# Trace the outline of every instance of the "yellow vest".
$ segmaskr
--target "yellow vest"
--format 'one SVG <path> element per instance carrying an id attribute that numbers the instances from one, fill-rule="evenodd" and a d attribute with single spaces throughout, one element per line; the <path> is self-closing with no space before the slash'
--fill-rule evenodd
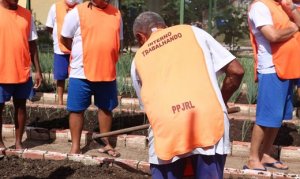
<path id="1" fill-rule="evenodd" d="M 121 15 L 118 9 L 114 8 L 113 6 L 109 5 L 104 9 L 94 7 L 90 8 L 87 6 L 88 2 L 86 2 L 77 6 L 79 14 L 80 22 L 81 33 L 83 45 L 83 60 L 84 72 L 87 79 L 91 81 L 112 81 L 116 79 L 116 64 L 118 60 L 119 51 L 120 45 L 120 31 Z"/>
<path id="2" fill-rule="evenodd" d="M 178 25 L 154 33 L 142 47 L 137 52 L 135 58 L 136 69 L 142 81 L 141 96 L 148 118 L 153 129 L 155 146 L 155 151 L 159 158 L 163 160 L 171 160 L 174 156 L 187 153 L 199 147 L 204 148 L 215 145 L 223 135 L 224 131 L 224 114 L 220 103 L 212 85 L 202 50 L 197 41 L 191 27 L 186 25 Z"/>
<path id="3" fill-rule="evenodd" d="M 292 79 L 300 77 L 300 60 L 299 56 L 300 42 L 300 33 L 296 32 L 291 38 L 286 41 L 282 42 L 270 43 L 272 52 L 273 62 L 274 63 L 277 75 L 282 79 Z M 284 11 L 279 3 L 272 0 L 257 0 L 265 4 L 269 9 L 271 13 L 273 22 L 273 26 L 277 29 L 282 29 L 288 27 L 291 22 L 288 16 Z M 255 66 L 255 70 L 257 67 L 257 59 L 258 49 L 255 37 L 250 29 L 250 38 L 251 42 L 254 52 Z M 255 72 L 256 75 L 256 69 Z M 250 22 L 249 25 L 250 27 Z"/>
<path id="4" fill-rule="evenodd" d="M 26 9 L 20 6 L 18 6 L 17 10 L 9 10 L 4 8 L 0 5 L 0 37 L 1 41 L 0 46 L 0 75 L 1 73 L 0 83 L 20 83 L 25 82 L 29 79 L 31 64 L 31 60 L 29 48 L 29 37 L 31 26 L 31 13 Z"/>

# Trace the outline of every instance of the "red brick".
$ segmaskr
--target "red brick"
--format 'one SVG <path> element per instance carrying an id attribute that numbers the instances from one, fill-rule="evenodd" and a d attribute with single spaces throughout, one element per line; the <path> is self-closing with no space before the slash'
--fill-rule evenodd
<path id="1" fill-rule="evenodd" d="M 5 155 L 10 156 L 12 156 L 21 157 L 23 152 L 25 151 L 23 150 L 9 149 L 7 149 L 3 152 L 5 152 Z"/>
<path id="2" fill-rule="evenodd" d="M 250 143 L 248 142 L 233 141 L 232 144 L 232 148 L 231 155 L 234 156 L 249 156 L 250 147 Z"/>
<path id="3" fill-rule="evenodd" d="M 44 156 L 45 160 L 66 160 L 67 158 L 67 154 L 56 152 L 47 152 Z"/>
<path id="4" fill-rule="evenodd" d="M 34 150 L 25 150 L 22 155 L 22 158 L 35 159 L 44 159 L 44 154 L 48 151 Z"/>
<path id="5" fill-rule="evenodd" d="M 150 164 L 148 162 L 144 162 L 142 161 L 138 163 L 138 170 L 144 173 L 151 174 L 150 169 Z"/>
<path id="6" fill-rule="evenodd" d="M 10 137 L 14 137 L 15 135 L 15 125 L 11 124 L 3 124 L 2 126 L 2 130 L 3 136 Z"/>
<path id="7" fill-rule="evenodd" d="M 263 179 L 272 178 L 272 176 L 271 172 L 265 171 L 259 171 L 246 169 L 245 171 L 244 169 L 244 177 L 245 177 L 249 178 L 251 175 L 251 178 L 255 178 L 254 177 L 258 179 Z"/>
<path id="8" fill-rule="evenodd" d="M 79 162 L 81 162 L 83 160 L 85 156 L 82 154 L 69 154 L 67 155 L 68 159 L 69 160 Z"/>
<path id="9" fill-rule="evenodd" d="M 281 150 L 280 158 L 284 160 L 289 160 L 293 161 L 295 160 L 299 160 L 300 156 L 300 147 L 295 147 L 292 146 L 288 147 L 282 147 Z"/>
<path id="10" fill-rule="evenodd" d="M 147 140 L 146 136 L 136 135 L 127 135 L 126 140 L 126 148 L 131 148 L 146 149 L 147 147 Z"/>
<path id="11" fill-rule="evenodd" d="M 116 147 L 122 148 L 126 147 L 126 139 L 127 135 L 125 134 L 123 135 L 119 135 L 117 136 L 117 140 Z"/>
<path id="12" fill-rule="evenodd" d="M 113 165 L 116 166 L 129 170 L 136 170 L 138 169 L 138 165 L 139 161 L 135 160 L 125 159 L 116 158 L 115 160 L 114 158 L 114 162 Z"/>
<path id="13" fill-rule="evenodd" d="M 91 156 L 86 156 L 80 161 L 85 165 L 100 165 L 101 163 L 102 162 L 96 159 Z"/>

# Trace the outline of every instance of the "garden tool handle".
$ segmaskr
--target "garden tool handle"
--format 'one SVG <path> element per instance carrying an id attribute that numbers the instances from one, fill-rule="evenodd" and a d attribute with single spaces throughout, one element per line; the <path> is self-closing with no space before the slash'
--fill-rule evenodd
<path id="1" fill-rule="evenodd" d="M 92 138 L 94 139 L 99 138 L 112 136 L 126 133 L 140 130 L 148 129 L 150 126 L 150 124 L 143 124 L 145 125 L 141 125 L 127 128 L 122 129 L 109 132 L 97 134 L 93 134 Z M 231 107 L 227 109 L 228 114 L 240 112 L 240 107 Z"/>

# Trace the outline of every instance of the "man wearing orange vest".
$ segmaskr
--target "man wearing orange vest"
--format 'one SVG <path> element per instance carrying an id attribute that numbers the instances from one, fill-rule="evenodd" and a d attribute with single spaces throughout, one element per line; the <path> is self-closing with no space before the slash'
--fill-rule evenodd
<path id="1" fill-rule="evenodd" d="M 282 0 L 281 3 L 282 6 L 286 13 L 289 15 L 290 19 L 298 25 L 299 28 L 300 24 L 300 17 L 295 17 L 296 10 L 293 14 L 291 11 L 290 5 L 295 6 L 293 7 L 297 9 L 298 14 L 300 14 L 300 0 L 292 0 L 294 1 L 288 0 Z M 298 108 L 300 107 L 300 79 L 296 79 L 295 82 L 295 84 L 297 88 L 297 100 L 294 106 Z M 297 109 L 296 114 L 296 115 L 299 119 L 299 109 Z M 292 3 L 294 4 L 291 4 Z"/>
<path id="2" fill-rule="evenodd" d="M 255 64 L 255 69 L 258 79 L 258 90 L 256 116 L 256 121 L 253 129 L 249 160 L 243 169 L 268 170 L 264 167 L 274 167 L 272 168 L 287 170 L 288 166 L 284 164 L 279 160 L 271 157 L 271 149 L 283 120 L 292 118 L 292 89 L 293 83 L 291 79 L 300 78 L 300 68 L 299 51 L 300 45 L 298 28 L 296 24 L 292 22 L 282 8 L 279 2 L 274 0 L 255 0 L 250 6 L 248 14 L 250 31 L 250 36 L 254 52 Z M 297 16 L 297 14 L 295 6 L 290 6 L 291 14 Z"/>
<path id="3" fill-rule="evenodd" d="M 30 75 L 31 71 L 31 60 L 35 68 L 35 83 L 34 88 L 38 88 L 41 84 L 42 78 L 38 56 L 36 43 L 37 35 L 33 19 L 31 15 L 30 11 L 18 5 L 18 0 L 2 0 L 0 3 L 0 36 L 1 40 L 0 51 L 0 111 L 0 147 L 5 148 L 2 138 L 2 114 L 5 102 L 10 100 L 11 97 L 13 97 L 15 127 L 15 134 L 16 138 L 15 145 L 15 149 L 23 149 L 22 140 L 26 118 L 26 99 L 28 99 L 33 85 Z"/>
<path id="4" fill-rule="evenodd" d="M 63 43 L 67 48 L 71 50 L 72 60 L 70 64 L 70 75 L 67 104 L 67 108 L 70 112 L 70 119 L 69 119 L 72 141 L 72 145 L 70 153 L 80 153 L 80 139 L 83 126 L 84 112 L 91 103 L 91 96 L 94 95 L 94 102 L 98 109 L 98 118 L 100 133 L 109 132 L 111 128 L 112 118 L 112 111 L 118 104 L 117 98 L 116 77 L 116 64 L 118 60 L 121 36 L 120 38 L 121 15 L 119 10 L 109 4 L 109 1 L 99 0 L 92 0 L 78 5 L 66 15 L 61 34 Z M 99 149 L 99 152 L 104 152 L 111 156 L 116 157 L 120 155 L 110 144 L 108 138 L 101 138 L 104 144 L 104 148 Z"/>
<path id="5" fill-rule="evenodd" d="M 82 0 L 61 0 L 52 5 L 49 11 L 48 16 L 46 23 L 47 28 L 48 30 L 52 35 L 53 41 L 54 59 L 53 70 L 54 78 L 56 81 L 57 87 L 58 103 L 59 105 L 63 105 L 63 95 L 65 87 L 65 81 L 68 77 L 68 71 L 70 56 L 70 51 L 62 44 L 61 44 L 59 40 L 63 22 L 65 15 L 78 4 L 82 2 Z"/>
<path id="6" fill-rule="evenodd" d="M 141 47 L 137 52 L 132 63 L 131 72 L 134 87 L 146 113 L 151 126 L 149 130 L 149 160 L 152 177 L 156 179 L 162 178 L 182 178 L 187 160 L 191 161 L 196 178 L 223 178 L 223 173 L 226 157 L 230 153 L 229 124 L 226 103 L 234 92 L 240 85 L 244 72 L 242 67 L 232 54 L 207 33 L 199 28 L 187 25 L 179 25 L 167 28 L 161 16 L 153 12 L 145 12 L 136 17 L 133 27 L 133 32 Z M 218 72 L 226 74 L 221 91 L 218 85 L 217 76 Z"/>

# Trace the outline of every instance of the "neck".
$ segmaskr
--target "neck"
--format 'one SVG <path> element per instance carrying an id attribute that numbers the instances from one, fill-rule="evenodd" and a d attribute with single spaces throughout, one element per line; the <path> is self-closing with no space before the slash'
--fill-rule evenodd
<path id="1" fill-rule="evenodd" d="M 90 1 L 92 5 L 93 6 L 101 9 L 105 9 L 107 7 L 109 3 L 102 3 L 101 5 L 97 4 L 92 0 Z"/>
<path id="2" fill-rule="evenodd" d="M 17 5 L 13 5 L 8 3 L 7 2 L 2 0 L 1 2 L 0 0 L 0 6 L 1 6 L 6 9 L 13 10 L 17 10 L 18 6 Z"/>

